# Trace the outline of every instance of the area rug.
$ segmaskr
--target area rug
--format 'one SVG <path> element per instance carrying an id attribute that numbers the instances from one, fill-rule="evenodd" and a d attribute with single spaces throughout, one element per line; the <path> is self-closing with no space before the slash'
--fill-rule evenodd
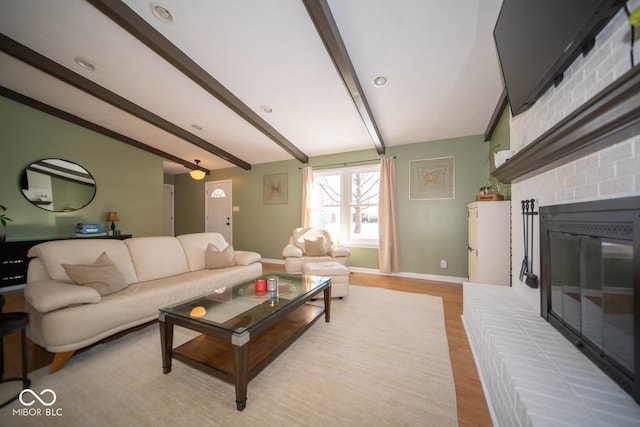
<path id="1" fill-rule="evenodd" d="M 426 426 L 457 426 L 455 391 L 446 335 L 442 299 L 438 297 L 351 285 L 348 298 L 333 301 L 330 324 L 321 319 L 249 384 L 247 406 L 243 412 L 236 411 L 234 386 L 175 361 L 169 375 L 162 374 L 159 329 L 154 325 L 74 356 L 60 372 L 50 375 L 47 367 L 30 374 L 32 392 L 23 399 L 33 403 L 28 409 L 19 401 L 0 410 L 0 425 L 91 426 L 152 426 L 175 425 L 218 426 Z M 177 328 L 175 335 L 176 345 L 194 336 L 193 332 Z"/>

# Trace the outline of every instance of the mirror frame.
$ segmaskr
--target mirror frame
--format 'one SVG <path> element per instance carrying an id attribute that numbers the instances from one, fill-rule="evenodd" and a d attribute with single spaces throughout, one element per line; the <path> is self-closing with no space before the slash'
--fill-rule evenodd
<path id="1" fill-rule="evenodd" d="M 88 206 L 95 198 L 97 191 L 97 184 L 95 179 L 91 173 L 83 166 L 77 163 L 68 160 L 57 158 L 47 158 L 38 160 L 27 165 L 22 171 L 18 178 L 19 189 L 25 199 L 35 206 L 46 211 L 55 213 L 74 212 Z M 60 179 L 66 181 L 93 187 L 93 193 L 87 202 L 81 206 L 75 207 L 69 203 L 64 205 L 70 207 L 59 210 L 50 209 L 46 207 L 52 205 L 55 200 L 53 195 L 49 196 L 54 200 L 48 202 L 49 194 L 43 194 L 41 198 L 37 199 L 31 198 L 29 194 L 27 171 L 39 173 Z M 77 168 L 66 168 L 54 163 L 64 162 Z"/>

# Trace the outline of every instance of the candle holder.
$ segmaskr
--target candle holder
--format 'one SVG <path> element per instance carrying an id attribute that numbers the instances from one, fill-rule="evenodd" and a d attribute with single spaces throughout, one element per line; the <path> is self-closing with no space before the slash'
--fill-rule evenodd
<path id="1" fill-rule="evenodd" d="M 270 292 L 276 292 L 278 289 L 278 277 L 276 276 L 268 276 L 267 279 L 267 291 Z"/>
<path id="2" fill-rule="evenodd" d="M 263 278 L 260 278 L 255 280 L 255 289 L 256 293 L 258 292 L 265 291 L 266 293 L 267 289 L 267 279 Z"/>

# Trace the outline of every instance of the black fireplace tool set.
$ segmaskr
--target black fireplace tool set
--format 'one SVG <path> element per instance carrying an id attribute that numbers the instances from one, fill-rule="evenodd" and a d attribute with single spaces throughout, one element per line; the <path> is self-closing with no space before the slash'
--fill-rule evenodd
<path id="1" fill-rule="evenodd" d="M 533 244 L 534 216 L 539 214 L 535 210 L 535 200 L 533 199 L 521 201 L 522 207 L 523 228 L 524 236 L 524 256 L 519 277 L 522 282 L 524 278 L 527 285 L 532 288 L 538 288 L 538 277 L 533 272 Z"/>

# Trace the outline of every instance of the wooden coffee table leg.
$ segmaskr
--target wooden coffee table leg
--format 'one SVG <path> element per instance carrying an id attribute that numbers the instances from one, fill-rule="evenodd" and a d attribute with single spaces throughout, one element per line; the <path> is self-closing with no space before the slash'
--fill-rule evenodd
<path id="1" fill-rule="evenodd" d="M 159 321 L 161 343 L 161 347 L 163 367 L 163 373 L 166 374 L 171 373 L 172 363 L 173 333 L 174 327 L 173 323 L 169 320 L 165 318 L 164 314 L 160 314 Z"/>
<path id="2" fill-rule="evenodd" d="M 331 297 L 331 285 L 328 286 L 328 287 L 324 289 L 324 297 L 325 317 L 325 322 L 330 322 Z"/>
<path id="3" fill-rule="evenodd" d="M 234 369 L 234 375 L 236 394 L 236 400 L 237 408 L 240 412 L 246 408 L 249 359 L 250 333 L 247 331 L 241 334 L 234 334 L 232 337 L 232 345 Z"/>

